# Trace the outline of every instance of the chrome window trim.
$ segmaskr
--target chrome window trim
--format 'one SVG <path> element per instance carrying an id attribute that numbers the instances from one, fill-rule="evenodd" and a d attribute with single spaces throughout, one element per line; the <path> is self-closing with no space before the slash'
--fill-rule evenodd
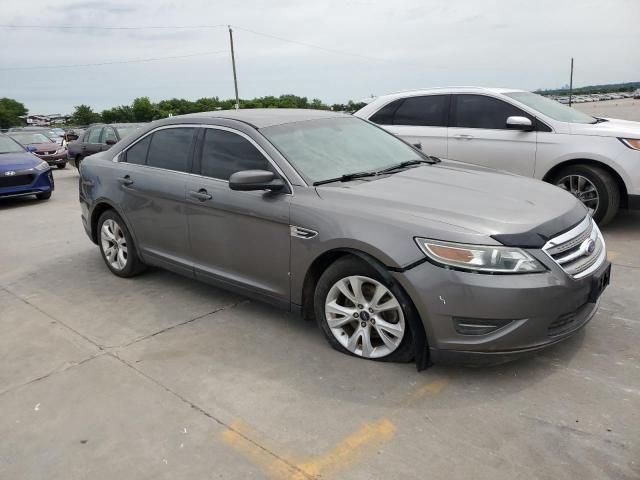
<path id="1" fill-rule="evenodd" d="M 121 157 L 131 148 L 148 136 L 158 131 L 173 128 L 207 128 L 225 130 L 241 136 L 246 139 L 260 151 L 274 168 L 279 175 L 284 179 L 288 186 L 290 191 L 282 194 L 293 196 L 293 186 L 287 177 L 276 163 L 271 158 L 263 148 L 259 145 L 250 137 L 244 133 L 230 127 L 204 124 L 173 124 L 169 125 L 160 126 L 146 133 L 115 155 L 112 161 L 116 163 L 125 163 L 128 165 L 150 169 L 175 173 L 206 179 L 228 184 L 228 180 L 221 179 L 188 172 L 184 172 L 146 165 L 135 164 L 124 161 L 121 162 Z"/>

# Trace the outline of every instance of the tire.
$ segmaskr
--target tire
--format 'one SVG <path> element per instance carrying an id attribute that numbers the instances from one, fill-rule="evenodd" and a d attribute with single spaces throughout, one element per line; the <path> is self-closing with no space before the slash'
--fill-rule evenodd
<path id="1" fill-rule="evenodd" d="M 39 200 L 47 200 L 51 198 L 52 194 L 52 193 L 50 190 L 49 192 L 45 192 L 36 194 L 36 198 Z"/>
<path id="2" fill-rule="evenodd" d="M 410 317 L 413 309 L 401 300 L 407 297 L 397 284 L 390 284 L 371 266 L 361 259 L 349 255 L 338 259 L 323 272 L 318 281 L 314 295 L 314 311 L 317 323 L 331 346 L 337 350 L 350 355 L 379 361 L 400 362 L 409 362 L 414 358 L 415 346 Z M 336 318 L 335 308 L 326 307 L 327 303 L 354 314 L 340 313 Z M 374 307 L 392 305 L 394 299 L 398 306 L 380 311 Z M 337 284 L 347 288 L 349 293 L 354 300 L 364 302 L 359 304 L 349 298 Z M 387 291 L 375 302 L 374 297 L 380 287 Z M 354 297 L 354 278 L 356 285 L 361 284 L 360 295 Z M 329 326 L 329 316 L 333 322 L 334 329 Z M 387 342 L 382 337 L 386 336 Z M 401 335 L 396 332 L 402 331 Z"/>
<path id="3" fill-rule="evenodd" d="M 79 170 L 81 162 L 82 162 L 82 157 L 79 155 L 77 155 L 75 159 L 75 168 Z"/>
<path id="4" fill-rule="evenodd" d="M 57 164 L 57 168 L 60 169 L 65 169 L 67 165 L 66 161 L 65 163 Z"/>
<path id="5" fill-rule="evenodd" d="M 139 258 L 138 253 L 130 233 L 125 223 L 119 215 L 113 210 L 106 210 L 100 217 L 98 221 L 97 228 L 98 243 L 103 260 L 112 273 L 118 276 L 126 278 L 135 276 L 142 272 L 146 267 Z"/>
<path id="6" fill-rule="evenodd" d="M 552 181 L 556 185 L 570 192 L 580 199 L 588 208 L 593 209 L 592 215 L 594 219 L 600 226 L 604 226 L 614 218 L 619 209 L 621 195 L 619 187 L 617 183 L 611 174 L 603 168 L 597 166 L 576 164 L 567 167 L 558 172 Z M 583 192 L 583 199 L 574 192 L 580 189 L 587 190 L 589 187 L 588 182 L 594 187 L 598 198 L 597 202 L 593 201 L 591 196 Z M 577 186 L 575 179 L 580 180 L 582 188 Z"/>

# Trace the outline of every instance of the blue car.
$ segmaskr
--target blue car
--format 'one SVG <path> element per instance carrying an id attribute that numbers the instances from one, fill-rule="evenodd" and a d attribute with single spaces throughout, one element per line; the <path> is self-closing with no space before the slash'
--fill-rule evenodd
<path id="1" fill-rule="evenodd" d="M 7 135 L 0 134 L 0 198 L 31 195 L 35 195 L 40 200 L 49 199 L 54 189 L 54 180 L 48 163 L 40 159 Z"/>

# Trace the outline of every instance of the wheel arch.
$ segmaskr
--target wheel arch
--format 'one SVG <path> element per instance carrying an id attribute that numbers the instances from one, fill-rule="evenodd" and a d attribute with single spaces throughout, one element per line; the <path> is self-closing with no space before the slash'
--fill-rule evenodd
<path id="1" fill-rule="evenodd" d="M 626 185 L 620 174 L 613 168 L 607 164 L 597 160 L 582 158 L 577 158 L 575 159 L 566 160 L 551 168 L 542 178 L 543 181 L 551 183 L 556 175 L 564 168 L 574 165 L 588 165 L 601 168 L 611 174 L 617 185 L 620 190 L 620 208 L 628 208 L 628 193 Z"/>
<path id="2" fill-rule="evenodd" d="M 91 209 L 90 218 L 91 238 L 94 243 L 98 244 L 98 233 L 97 224 L 100 217 L 106 210 L 114 210 L 122 219 L 134 240 L 136 241 L 135 235 L 129 223 L 126 218 L 117 206 L 112 202 L 106 199 L 100 199 L 95 202 L 95 206 Z"/>
<path id="3" fill-rule="evenodd" d="M 338 247 L 324 252 L 317 256 L 307 269 L 302 288 L 302 315 L 305 320 L 314 320 L 314 310 L 313 297 L 319 278 L 328 267 L 340 258 L 347 256 L 353 256 L 359 258 L 370 266 L 391 285 L 396 286 L 402 295 L 401 301 L 405 307 L 411 311 L 409 318 L 415 338 L 415 359 L 418 370 L 423 370 L 429 365 L 428 346 L 425 329 L 418 312 L 412 300 L 400 283 L 395 280 L 384 263 L 368 253 L 357 249 L 346 247 Z"/>

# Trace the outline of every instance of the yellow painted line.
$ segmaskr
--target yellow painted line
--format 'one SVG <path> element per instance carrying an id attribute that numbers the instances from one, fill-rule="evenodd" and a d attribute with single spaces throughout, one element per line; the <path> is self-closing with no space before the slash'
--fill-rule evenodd
<path id="1" fill-rule="evenodd" d="M 609 261 L 613 261 L 615 258 L 619 256 L 619 252 L 613 251 L 608 251 L 607 254 L 607 258 Z"/>
<path id="2" fill-rule="evenodd" d="M 380 445 L 390 441 L 395 435 L 396 427 L 390 419 L 384 418 L 377 421 L 365 423 L 354 432 L 338 442 L 331 450 L 321 455 L 304 459 L 297 459 L 292 456 L 287 457 L 273 453 L 275 450 L 269 447 L 261 447 L 265 443 L 260 438 L 260 434 L 254 431 L 247 425 L 240 421 L 233 422 L 221 435 L 223 442 L 235 449 L 253 463 L 268 477 L 274 480 L 307 480 L 317 478 L 336 478 L 339 472 L 353 467 L 375 452 Z M 405 407 L 427 396 L 439 394 L 450 382 L 446 379 L 438 379 L 420 386 L 412 393 L 404 404 Z"/>

